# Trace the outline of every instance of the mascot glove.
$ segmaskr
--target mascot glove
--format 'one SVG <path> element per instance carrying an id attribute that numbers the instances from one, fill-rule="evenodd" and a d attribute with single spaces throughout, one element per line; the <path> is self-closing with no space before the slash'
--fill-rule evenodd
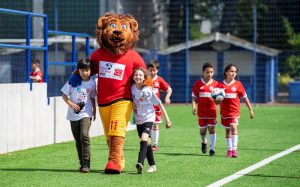
<path id="1" fill-rule="evenodd" d="M 72 86 L 72 87 L 76 87 L 81 85 L 82 79 L 79 74 L 73 74 L 70 78 L 68 82 L 68 84 Z"/>

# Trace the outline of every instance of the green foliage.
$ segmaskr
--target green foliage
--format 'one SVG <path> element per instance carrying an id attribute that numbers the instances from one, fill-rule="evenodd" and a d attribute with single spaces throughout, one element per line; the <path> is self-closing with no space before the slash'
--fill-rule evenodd
<path id="1" fill-rule="evenodd" d="M 300 55 L 292 55 L 290 56 L 289 56 L 285 64 L 288 66 L 288 72 L 291 77 L 296 80 L 300 80 Z M 292 27 L 287 18 L 283 18 L 283 22 L 287 32 L 288 36 L 288 42 L 292 49 L 297 50 L 299 50 L 300 48 L 300 33 L 295 33 Z"/>

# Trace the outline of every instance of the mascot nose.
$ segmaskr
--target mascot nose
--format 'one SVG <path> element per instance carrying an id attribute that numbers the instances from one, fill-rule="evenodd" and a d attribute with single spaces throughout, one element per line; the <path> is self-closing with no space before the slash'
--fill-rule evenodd
<path id="1" fill-rule="evenodd" d="M 123 32 L 116 30 L 112 32 L 115 33 L 113 34 L 119 35 Z"/>

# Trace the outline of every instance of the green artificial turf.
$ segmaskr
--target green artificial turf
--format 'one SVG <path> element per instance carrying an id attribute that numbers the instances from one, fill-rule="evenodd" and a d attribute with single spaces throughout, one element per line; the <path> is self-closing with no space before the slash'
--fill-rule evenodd
<path id="1" fill-rule="evenodd" d="M 139 141 L 136 131 L 127 132 L 125 147 L 126 168 L 121 175 L 106 175 L 102 173 L 107 160 L 108 153 L 104 137 L 96 137 L 91 139 L 91 173 L 83 174 L 77 171 L 79 166 L 73 141 L 36 148 L 0 155 L 0 186 L 141 186 L 190 186 L 205 186 L 210 184 L 282 151 L 300 143 L 300 107 L 284 107 L 254 106 L 255 119 L 250 121 L 248 109 L 242 105 L 239 131 L 238 158 L 226 158 L 225 130 L 219 125 L 217 131 L 216 155 L 212 157 L 201 153 L 200 140 L 197 123 L 197 117 L 192 115 L 191 105 L 170 105 L 167 109 L 173 125 L 172 129 L 164 129 L 164 123 L 160 125 L 159 149 L 154 154 L 157 166 L 157 172 L 137 175 L 135 167 L 139 149 Z M 299 150 L 294 152 L 227 184 L 227 186 L 300 186 L 300 163 L 299 159 L 300 154 Z M 145 170 L 149 167 L 145 161 Z"/>

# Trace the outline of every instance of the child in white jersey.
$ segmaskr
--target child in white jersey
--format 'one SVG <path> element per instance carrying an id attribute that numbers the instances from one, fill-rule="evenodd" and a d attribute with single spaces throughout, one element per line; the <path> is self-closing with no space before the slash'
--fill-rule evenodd
<path id="1" fill-rule="evenodd" d="M 147 158 L 149 166 L 150 166 L 147 172 L 156 172 L 156 167 L 151 146 L 150 134 L 152 127 L 155 122 L 155 111 L 152 104 L 158 105 L 161 109 L 166 119 L 166 127 L 171 128 L 171 122 L 165 109 L 162 103 L 153 91 L 153 85 L 151 80 L 148 76 L 146 70 L 140 68 L 136 68 L 133 75 L 133 80 L 135 84 L 132 85 L 131 89 L 133 100 L 133 111 L 137 126 L 137 131 L 140 138 L 140 149 L 138 157 L 138 163 L 136 164 L 137 172 L 138 174 L 142 174 L 144 165 L 145 158 Z"/>
<path id="2" fill-rule="evenodd" d="M 96 117 L 96 107 L 95 103 L 96 91 L 96 84 L 94 79 L 90 79 L 90 60 L 85 58 L 78 61 L 76 73 L 77 79 L 79 82 L 79 84 L 75 86 L 69 81 L 67 82 L 61 90 L 63 92 L 62 97 L 69 107 L 68 108 L 67 119 L 70 120 L 71 127 L 72 133 L 76 143 L 76 147 L 79 161 L 80 161 L 80 167 L 79 171 L 87 174 L 90 170 L 90 146 L 89 131 L 91 124 L 91 119 Z"/>

